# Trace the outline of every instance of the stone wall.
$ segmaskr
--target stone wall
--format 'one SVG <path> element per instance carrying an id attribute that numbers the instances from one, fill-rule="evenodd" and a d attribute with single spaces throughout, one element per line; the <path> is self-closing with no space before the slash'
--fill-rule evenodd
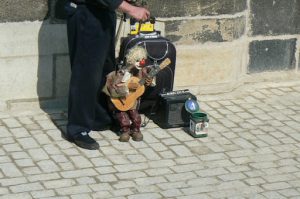
<path id="1" fill-rule="evenodd" d="M 159 20 L 157 29 L 162 30 L 163 34 L 176 44 L 177 51 L 177 61 L 175 79 L 175 89 L 189 88 L 197 94 L 204 92 L 215 92 L 231 89 L 245 82 L 245 77 L 250 77 L 267 72 L 275 73 L 282 72 L 294 75 L 298 78 L 300 38 L 300 0 L 187 0 L 183 1 L 173 0 L 148 0 L 148 6 L 152 13 Z M 1 96 L 0 107 L 5 108 L 15 102 L 37 101 L 42 104 L 50 100 L 52 104 L 56 101 L 60 103 L 66 99 L 70 72 L 69 66 L 64 7 L 66 0 L 13 0 L 0 0 L 0 92 Z M 121 33 L 126 36 L 126 29 Z"/>

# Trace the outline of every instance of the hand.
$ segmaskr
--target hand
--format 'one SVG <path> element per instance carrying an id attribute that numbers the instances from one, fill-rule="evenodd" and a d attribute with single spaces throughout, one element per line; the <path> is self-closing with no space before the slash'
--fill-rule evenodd
<path id="1" fill-rule="evenodd" d="M 128 14 L 134 18 L 139 21 L 146 21 L 150 16 L 150 11 L 145 8 L 141 7 L 137 7 L 132 5 L 125 1 L 124 1 L 120 4 L 119 9 L 123 12 L 124 12 Z"/>
<path id="2" fill-rule="evenodd" d="M 150 12 L 145 8 L 141 7 L 137 7 L 133 6 L 135 7 L 131 10 L 130 11 L 128 14 L 134 18 L 139 21 L 144 21 L 148 20 L 150 16 Z"/>

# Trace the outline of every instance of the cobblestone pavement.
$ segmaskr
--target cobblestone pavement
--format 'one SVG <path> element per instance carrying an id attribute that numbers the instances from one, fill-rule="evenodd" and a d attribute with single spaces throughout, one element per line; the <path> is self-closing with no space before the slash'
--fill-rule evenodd
<path id="1" fill-rule="evenodd" d="M 0 112 L 0 198 L 8 199 L 47 198 L 72 198 L 76 199 L 103 198 L 119 198 L 139 199 L 164 198 L 191 199 L 220 198 L 300 198 L 300 82 L 286 82 L 282 83 L 269 83 L 245 86 L 230 93 L 211 95 L 199 96 L 200 106 L 208 112 L 210 118 L 209 137 L 195 139 L 179 128 L 164 130 L 152 123 L 143 130 L 145 138 L 144 142 L 119 143 L 117 135 L 110 131 L 98 132 L 91 132 L 92 137 L 99 141 L 101 147 L 99 151 L 93 151 L 83 150 L 62 139 L 59 131 L 52 121 L 57 125 L 63 127 L 66 123 L 66 115 L 63 111 L 51 110 L 46 113 L 42 111 L 22 111 Z"/>

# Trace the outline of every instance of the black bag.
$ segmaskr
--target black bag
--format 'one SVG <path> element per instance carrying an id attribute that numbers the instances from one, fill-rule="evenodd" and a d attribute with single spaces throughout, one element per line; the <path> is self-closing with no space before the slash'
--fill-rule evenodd
<path id="1" fill-rule="evenodd" d="M 196 96 L 192 94 L 187 89 L 185 90 L 181 90 L 164 93 L 160 94 L 158 98 L 158 102 L 156 105 L 155 110 L 153 115 L 150 115 L 150 117 L 153 121 L 155 123 L 160 127 L 163 128 L 184 127 L 185 127 L 189 126 L 190 122 L 190 113 L 186 111 L 185 106 L 185 102 L 189 99 L 197 100 Z"/>
<path id="2" fill-rule="evenodd" d="M 148 54 L 148 60 L 150 61 L 150 65 L 155 64 L 155 63 L 160 64 L 164 59 L 168 58 L 171 60 L 171 64 L 160 71 L 156 76 L 156 87 L 148 87 L 144 93 L 141 98 L 141 103 L 139 109 L 142 112 L 148 111 L 154 105 L 157 100 L 158 95 L 163 92 L 173 91 L 173 88 L 175 71 L 176 59 L 176 50 L 174 45 L 167 39 L 161 36 L 159 32 L 152 32 L 150 33 L 140 33 L 137 35 L 131 35 L 122 39 L 120 48 L 118 61 L 120 62 L 124 60 L 129 50 L 137 45 L 145 48 Z"/>

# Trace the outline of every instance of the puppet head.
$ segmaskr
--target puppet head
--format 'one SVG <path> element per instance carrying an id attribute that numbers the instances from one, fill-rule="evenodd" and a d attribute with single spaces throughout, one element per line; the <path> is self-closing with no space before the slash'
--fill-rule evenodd
<path id="1" fill-rule="evenodd" d="M 132 69 L 130 68 L 137 67 L 135 68 L 140 69 L 144 67 L 145 66 L 145 62 L 147 58 L 147 54 L 146 49 L 140 46 L 136 46 L 129 50 L 129 51 L 126 56 L 126 65 L 127 69 Z"/>

